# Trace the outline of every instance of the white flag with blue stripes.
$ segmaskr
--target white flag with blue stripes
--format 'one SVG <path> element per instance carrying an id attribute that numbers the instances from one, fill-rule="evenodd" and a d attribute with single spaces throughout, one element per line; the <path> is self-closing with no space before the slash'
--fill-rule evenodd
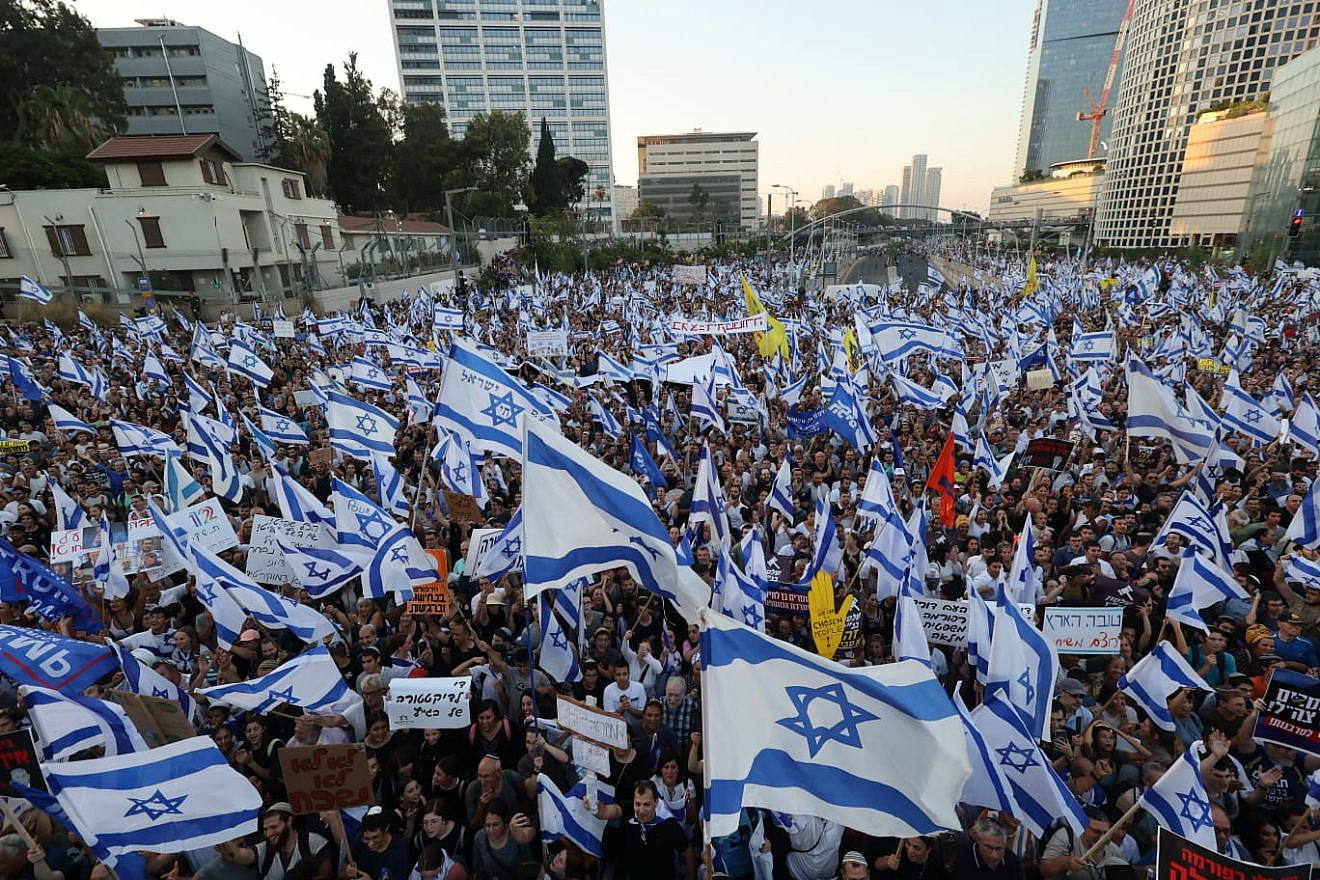
<path id="1" fill-rule="evenodd" d="M 179 447 L 171 437 L 155 429 L 127 422 L 111 419 L 112 432 L 119 450 L 126 456 L 142 455 L 164 457 L 169 450 L 179 451 Z"/>
<path id="2" fill-rule="evenodd" d="M 1059 671 L 1059 662 L 1053 644 L 1022 613 L 1015 603 L 1008 598 L 1005 586 L 998 590 L 987 670 L 986 693 L 1001 692 L 1019 714 L 1025 727 L 1035 738 L 1048 741 L 1050 737 L 1050 712 L 1054 683 Z"/>
<path id="3" fill-rule="evenodd" d="M 522 510 L 520 506 L 514 513 L 492 545 L 482 553 L 470 575 L 474 580 L 484 578 L 494 581 L 513 571 L 521 571 L 523 566 L 522 555 L 523 527 Z"/>
<path id="4" fill-rule="evenodd" d="M 1309 392 L 1303 394 L 1290 423 L 1289 434 L 1292 440 L 1308 449 L 1314 455 L 1320 455 L 1320 409 Z"/>
<path id="5" fill-rule="evenodd" d="M 596 817 L 585 808 L 586 785 L 579 780 L 566 794 L 560 792 L 553 781 L 544 774 L 537 774 L 537 804 L 541 838 L 545 844 L 557 843 L 564 837 L 583 851 L 597 858 L 603 858 L 602 840 L 607 821 Z M 613 803 L 613 787 L 602 783 L 598 788 L 598 797 L 602 803 Z"/>
<path id="6" fill-rule="evenodd" d="M 94 435 L 98 432 L 92 427 L 79 419 L 65 409 L 52 403 L 47 405 L 49 415 L 58 431 L 65 433 L 77 433 L 84 432 Z"/>
<path id="7" fill-rule="evenodd" d="M 117 644 L 115 646 L 125 678 L 120 687 L 125 687 L 135 694 L 176 701 L 190 720 L 200 720 L 200 714 L 196 703 L 188 691 L 165 678 L 152 667 L 140 661 L 132 652 Z M 187 678 L 180 679 L 187 684 Z"/>
<path id="8" fill-rule="evenodd" d="M 457 341 L 452 345 L 437 401 L 436 420 L 471 438 L 473 450 L 517 458 L 522 454 L 522 436 L 526 422 L 539 420 L 558 429 L 558 416 L 538 396 L 499 366 L 467 343 Z"/>
<path id="9" fill-rule="evenodd" d="M 36 302 L 41 305 L 49 304 L 54 298 L 52 293 L 48 288 L 27 276 L 21 276 L 18 297 Z"/>
<path id="10" fill-rule="evenodd" d="M 23 685 L 18 690 L 36 733 L 43 757 L 49 760 L 63 760 L 92 747 L 103 747 L 105 755 L 125 755 L 148 749 L 148 745 L 125 712 L 118 704 L 78 694 L 68 694 L 42 687 Z"/>
<path id="11" fill-rule="evenodd" d="M 1281 429 L 1281 423 L 1250 394 L 1241 388 L 1237 372 L 1233 370 L 1224 385 L 1220 402 L 1223 424 L 1261 444 L 1268 444 L 1277 438 Z"/>
<path id="12" fill-rule="evenodd" d="M 260 793 L 228 761 L 209 737 L 197 736 L 134 754 L 65 763 L 44 763 L 40 766 L 50 792 L 56 797 L 78 833 L 94 850 L 116 856 L 138 851 L 169 853 L 203 849 L 244 837 L 255 828 L 262 801 Z"/>
<path id="13" fill-rule="evenodd" d="M 786 452 L 785 457 L 778 470 L 769 495 L 766 502 L 770 508 L 779 510 L 791 522 L 796 520 L 795 504 L 792 491 L 792 465 L 790 457 Z"/>
<path id="14" fill-rule="evenodd" d="M 734 833 L 744 806 L 811 815 L 839 823 L 869 835 L 909 837 L 960 827 L 954 808 L 970 771 L 958 715 L 930 670 L 915 661 L 854 670 L 758 632 L 709 608 L 701 614 L 704 712 L 707 729 L 723 732 L 707 738 L 705 762 L 711 836 Z"/>
<path id="15" fill-rule="evenodd" d="M 282 518 L 303 522 L 310 522 L 323 524 L 332 529 L 335 527 L 335 513 L 277 464 L 274 464 L 275 475 L 271 481 L 272 492 L 279 506 Z"/>
<path id="16" fill-rule="evenodd" d="M 1160 382 L 1145 364 L 1133 356 L 1129 361 L 1127 369 L 1128 397 L 1128 412 L 1127 431 L 1129 435 L 1168 440 L 1173 446 L 1175 455 L 1180 464 L 1189 464 L 1205 457 L 1215 443 L 1214 428 L 1194 419 L 1176 398 L 1171 390 Z"/>
<path id="17" fill-rule="evenodd" d="M 227 368 L 228 372 L 242 376 L 261 388 L 269 387 L 273 378 L 273 370 L 251 348 L 234 338 L 231 342 Z"/>
<path id="18" fill-rule="evenodd" d="M 192 550 L 199 581 L 218 585 L 254 620 L 267 627 L 287 630 L 301 641 L 313 643 L 338 634 L 336 626 L 324 615 L 315 609 L 271 592 L 258 585 L 245 574 L 204 549 L 194 546 Z"/>
<path id="19" fill-rule="evenodd" d="M 361 703 L 361 697 L 348 686 L 326 646 L 317 646 L 293 658 L 266 675 L 242 682 L 199 688 L 197 692 L 209 700 L 245 710 L 264 712 L 285 702 L 310 712 L 326 711 L 340 713 Z"/>
<path id="20" fill-rule="evenodd" d="M 1165 773 L 1143 793 L 1139 800 L 1141 807 L 1153 816 L 1159 825 L 1207 849 L 1216 850 L 1217 845 L 1210 799 L 1201 774 L 1200 763 L 1204 751 L 1200 740 L 1187 748 Z"/>
<path id="21" fill-rule="evenodd" d="M 1284 537 L 1309 548 L 1315 548 L 1320 542 L 1320 480 L 1314 480 L 1300 506 L 1294 514 Z"/>
<path id="22" fill-rule="evenodd" d="M 294 418 L 274 411 L 261 406 L 259 410 L 261 429 L 268 437 L 278 443 L 294 445 L 310 445 L 309 439 L 302 428 Z"/>
<path id="23" fill-rule="evenodd" d="M 710 588 L 689 568 L 679 566 L 665 526 L 659 520 L 638 483 L 578 447 L 559 432 L 528 421 L 523 471 L 523 540 L 526 594 L 529 599 L 545 589 L 565 586 L 575 580 L 609 568 L 627 567 L 642 587 L 671 600 L 689 620 L 707 603 Z M 572 517 L 564 517 L 564 510 L 574 511 Z"/>
<path id="24" fill-rule="evenodd" d="M 1176 691 L 1186 687 L 1210 692 L 1210 687 L 1169 642 L 1161 641 L 1119 679 L 1118 687 L 1138 704 L 1159 728 L 1169 731 L 1175 730 L 1175 722 L 1168 707 L 1168 699 Z"/>
<path id="25" fill-rule="evenodd" d="M 332 388 L 328 393 L 327 419 L 332 447 L 349 456 L 367 461 L 374 455 L 389 456 L 395 454 L 394 441 L 399 426 L 397 419 L 380 408 L 352 397 Z"/>
<path id="26" fill-rule="evenodd" d="M 1232 573 L 1198 554 L 1189 550 L 1181 559 L 1178 572 L 1168 593 L 1166 617 L 1207 632 L 1207 625 L 1199 612 L 1229 599 L 1248 599 L 1249 595 L 1237 582 Z"/>
<path id="27" fill-rule="evenodd" d="M 363 572 L 361 559 L 332 548 L 287 545 L 277 539 L 277 546 L 284 555 L 297 580 L 313 599 L 321 599 L 332 594 Z"/>

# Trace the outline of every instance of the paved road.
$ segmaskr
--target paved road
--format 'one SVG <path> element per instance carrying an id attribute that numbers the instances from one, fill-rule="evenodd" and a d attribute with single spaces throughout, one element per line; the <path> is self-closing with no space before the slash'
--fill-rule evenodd
<path id="1" fill-rule="evenodd" d="M 838 282 L 844 284 L 853 284 L 859 282 L 887 285 L 896 280 L 892 267 L 887 267 L 884 255 L 866 257 L 854 263 Z M 924 260 L 921 271 L 924 278 Z"/>

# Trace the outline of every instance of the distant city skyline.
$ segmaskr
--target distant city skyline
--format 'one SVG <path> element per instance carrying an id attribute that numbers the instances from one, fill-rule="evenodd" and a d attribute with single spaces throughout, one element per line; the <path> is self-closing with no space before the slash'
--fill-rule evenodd
<path id="1" fill-rule="evenodd" d="M 755 131 L 761 147 L 759 184 L 761 204 L 772 190 L 777 213 L 786 196 L 771 185 L 781 183 L 797 191 L 798 203 L 813 204 L 826 184 L 852 181 L 858 190 L 895 185 L 897 172 L 919 149 L 941 158 L 944 206 L 985 211 L 992 186 L 1004 183 L 1014 158 L 1034 0 L 1004 0 L 991 4 L 966 0 L 933 0 L 918 7 L 835 0 L 822 15 L 785 0 L 712 4 L 683 0 L 661 4 L 604 0 L 612 156 L 616 184 L 636 185 L 636 137 L 646 134 L 678 134 L 701 128 L 710 131 Z M 234 0 L 219 6 L 194 0 L 172 0 L 168 16 L 245 44 L 279 75 L 292 109 L 309 113 L 326 64 L 341 65 L 351 50 L 374 87 L 400 91 L 387 0 L 360 3 L 354 15 L 332 14 L 308 0 Z M 80 0 L 75 7 L 97 27 L 122 27 L 162 13 L 135 0 Z M 957 21 L 959 27 L 938 31 L 932 21 Z"/>

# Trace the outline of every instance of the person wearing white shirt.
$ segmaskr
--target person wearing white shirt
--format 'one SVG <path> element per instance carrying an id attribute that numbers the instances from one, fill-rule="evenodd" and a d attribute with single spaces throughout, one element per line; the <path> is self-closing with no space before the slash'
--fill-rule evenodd
<path id="1" fill-rule="evenodd" d="M 1100 558 L 1101 549 L 1098 540 L 1092 539 L 1084 543 L 1084 554 L 1069 561 L 1069 566 L 1087 566 L 1095 572 L 1111 579 L 1116 579 L 1115 573 L 1109 562 Z"/>
<path id="2" fill-rule="evenodd" d="M 641 684 L 631 681 L 628 665 L 621 663 L 614 667 L 614 682 L 605 688 L 602 695 L 602 708 L 607 712 L 624 716 L 626 721 L 629 716 L 641 719 L 647 698 L 645 690 Z"/>
<path id="3" fill-rule="evenodd" d="M 790 851 L 787 855 L 786 862 L 789 873 L 793 880 L 828 880 L 836 876 L 839 856 L 838 852 L 844 829 L 841 824 L 820 818 L 802 815 L 793 815 L 793 827 L 789 832 Z"/>
<path id="4" fill-rule="evenodd" d="M 977 591 L 980 595 L 988 600 L 993 600 L 997 595 L 999 588 L 1005 584 L 1005 577 L 1002 570 L 1002 564 L 996 556 L 986 561 L 985 569 L 981 574 L 974 576 L 970 582 L 971 588 Z"/>

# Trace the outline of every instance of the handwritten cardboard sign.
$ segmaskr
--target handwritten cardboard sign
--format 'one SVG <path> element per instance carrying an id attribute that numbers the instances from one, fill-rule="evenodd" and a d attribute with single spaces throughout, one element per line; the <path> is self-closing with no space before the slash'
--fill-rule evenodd
<path id="1" fill-rule="evenodd" d="M 416 728 L 427 729 L 454 729 L 469 726 L 469 704 L 472 680 L 468 675 L 455 677 L 394 678 L 389 683 L 384 705 L 392 729 Z"/>
<path id="2" fill-rule="evenodd" d="M 454 492 L 446 488 L 443 492 L 445 502 L 449 512 L 449 518 L 456 521 L 477 523 L 485 520 L 484 514 L 472 496 Z"/>
<path id="3" fill-rule="evenodd" d="M 115 690 L 113 694 L 116 702 L 123 708 L 150 748 L 154 748 L 193 737 L 196 732 L 180 705 L 174 700 L 137 694 L 129 691 Z"/>
<path id="4" fill-rule="evenodd" d="M 557 722 L 560 726 L 584 738 L 609 746 L 621 749 L 629 748 L 631 741 L 627 723 L 623 718 L 560 695 L 557 700 Z"/>
<path id="5" fill-rule="evenodd" d="M 296 816 L 317 812 L 371 804 L 372 798 L 367 754 L 361 744 L 338 744 L 306 747 L 287 747 L 278 752 L 289 802 Z"/>
<path id="6" fill-rule="evenodd" d="M 334 548 L 335 543 L 324 531 L 321 524 L 284 519 L 262 515 L 254 515 L 249 547 L 246 557 L 246 572 L 255 582 L 272 585 L 299 584 L 297 574 L 280 548 L 280 544 L 290 547 Z"/>
<path id="7" fill-rule="evenodd" d="M 1107 607 L 1049 607 L 1045 609 L 1043 632 L 1046 638 L 1052 642 L 1059 654 L 1118 654 L 1120 647 L 1119 639 L 1123 617 L 1123 606 Z"/>
<path id="8" fill-rule="evenodd" d="M 933 644 L 946 646 L 963 647 L 967 646 L 968 611 L 968 600 L 947 600 L 922 597 L 914 597 L 914 601 L 921 616 L 922 624 L 928 639 Z M 1027 619 L 1033 618 L 1036 612 L 1033 605 L 1020 605 L 1019 608 Z"/>
<path id="9" fill-rule="evenodd" d="M 328 447 L 320 447 L 310 450 L 308 457 L 309 463 L 314 466 L 319 465 L 329 466 L 332 460 L 333 450 Z"/>

